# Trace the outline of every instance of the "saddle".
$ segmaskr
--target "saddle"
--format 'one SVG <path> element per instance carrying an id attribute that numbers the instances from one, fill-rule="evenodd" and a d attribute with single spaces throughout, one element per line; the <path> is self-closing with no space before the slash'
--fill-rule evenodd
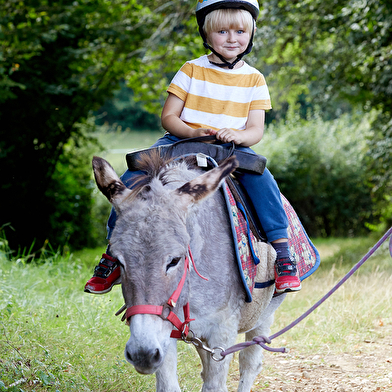
<path id="1" fill-rule="evenodd" d="M 235 155 L 239 163 L 237 170 L 242 171 L 263 174 L 266 164 L 266 158 L 260 155 L 253 154 L 235 149 L 235 143 L 222 143 L 213 136 L 207 136 L 184 139 L 169 145 L 154 147 L 129 153 L 126 156 L 127 165 L 129 170 L 134 171 L 137 162 L 141 154 L 151 151 L 158 151 L 162 157 L 173 158 L 171 157 L 187 156 L 185 155 L 200 153 L 212 158 L 218 163 L 233 155 Z"/>
<path id="2" fill-rule="evenodd" d="M 235 155 L 239 165 L 235 172 L 251 172 L 259 174 L 263 174 L 267 160 L 264 156 L 237 150 L 234 143 L 222 143 L 213 136 L 199 137 L 184 139 L 172 144 L 135 151 L 127 154 L 126 159 L 129 171 L 136 170 L 136 165 L 141 154 L 152 151 L 158 151 L 162 157 L 171 158 L 197 154 L 200 158 L 200 154 L 213 159 L 217 164 L 233 155 Z M 236 180 L 234 171 L 234 175 L 227 178 L 226 182 L 236 201 L 242 206 L 249 221 L 249 227 L 252 232 L 259 241 L 267 242 L 267 238 L 247 193 L 241 184 Z M 211 141 L 215 143 L 206 143 Z"/>

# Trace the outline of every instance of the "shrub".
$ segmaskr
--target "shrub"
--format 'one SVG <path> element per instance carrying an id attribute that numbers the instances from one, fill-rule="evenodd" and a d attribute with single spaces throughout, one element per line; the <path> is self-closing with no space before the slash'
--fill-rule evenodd
<path id="1" fill-rule="evenodd" d="M 309 235 L 314 236 L 340 236 L 361 234 L 366 230 L 365 224 L 372 221 L 372 208 L 371 189 L 368 184 L 368 180 L 365 163 L 365 156 L 367 148 L 366 138 L 370 131 L 369 118 L 357 117 L 353 115 L 345 115 L 336 120 L 325 122 L 316 116 L 311 121 L 305 121 L 293 116 L 285 122 L 268 126 L 263 139 L 255 148 L 258 153 L 265 155 L 268 159 L 268 166 L 276 179 L 283 194 L 289 199 L 299 216 Z"/>
<path id="2" fill-rule="evenodd" d="M 73 249 L 80 249 L 86 246 L 97 246 L 97 238 L 91 217 L 94 202 L 92 196 L 95 186 L 92 175 L 91 162 L 92 157 L 97 149 L 98 144 L 96 140 L 87 136 L 86 130 L 91 130 L 91 124 L 81 125 L 86 128 L 77 139 L 70 139 L 64 147 L 63 152 L 58 161 L 52 177 L 49 189 L 46 193 L 48 214 L 49 220 L 48 224 L 51 229 L 50 235 L 46 239 L 55 246 L 63 246 L 67 244 Z"/>

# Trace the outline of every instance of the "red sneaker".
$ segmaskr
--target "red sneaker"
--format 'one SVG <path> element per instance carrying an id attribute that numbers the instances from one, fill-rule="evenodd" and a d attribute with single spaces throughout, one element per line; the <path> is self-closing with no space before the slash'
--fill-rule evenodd
<path id="1" fill-rule="evenodd" d="M 280 294 L 280 293 L 297 291 L 301 290 L 301 283 L 299 278 L 297 274 L 297 270 L 296 263 L 293 259 L 287 258 L 283 258 L 285 259 L 280 259 L 275 262 L 275 289 L 276 293 Z"/>
<path id="2" fill-rule="evenodd" d="M 99 263 L 95 268 L 93 277 L 89 279 L 85 286 L 84 291 L 89 293 L 98 294 L 102 294 L 106 293 L 110 291 L 114 285 L 121 283 L 121 272 L 120 267 L 116 259 L 105 253 L 104 253 Z"/>

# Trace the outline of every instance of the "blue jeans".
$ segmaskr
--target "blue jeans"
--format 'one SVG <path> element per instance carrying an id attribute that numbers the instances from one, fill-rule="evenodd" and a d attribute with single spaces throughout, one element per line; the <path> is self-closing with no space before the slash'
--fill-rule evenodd
<path id="1" fill-rule="evenodd" d="M 266 167 L 262 175 L 255 173 L 242 173 L 236 177 L 246 190 L 254 206 L 256 212 L 269 242 L 283 238 L 288 238 L 287 228 L 288 222 L 286 214 L 283 207 L 278 186 L 274 178 Z M 131 189 L 134 176 L 141 173 L 140 171 L 133 171 L 127 170 L 120 178 L 126 186 Z M 152 147 L 172 144 L 181 139 L 173 135 L 167 134 L 158 140 Z M 110 239 L 116 220 L 116 214 L 114 209 L 112 208 L 107 225 L 107 239 Z M 236 149 L 250 153 L 257 154 L 249 147 L 236 146 Z"/>

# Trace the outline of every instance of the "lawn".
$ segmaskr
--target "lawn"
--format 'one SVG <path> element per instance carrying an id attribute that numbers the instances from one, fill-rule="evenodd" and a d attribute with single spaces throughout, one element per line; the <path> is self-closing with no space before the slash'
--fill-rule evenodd
<path id="1" fill-rule="evenodd" d="M 93 392 L 126 391 L 155 391 L 155 376 L 141 376 L 125 361 L 123 351 L 130 331 L 114 314 L 123 304 L 120 287 L 115 287 L 110 293 L 100 296 L 83 293 L 83 288 L 105 248 L 91 249 L 64 255 L 54 253 L 35 263 L 26 263 L 23 257 L 8 260 L 5 256 L 6 246 L 0 242 L 0 391 L 20 392 L 25 391 L 89 391 Z M 324 304 L 292 330 L 273 341 L 272 346 L 276 347 L 284 345 L 298 353 L 350 352 L 357 341 L 376 340 L 382 332 L 378 325 L 392 325 L 392 286 L 391 282 L 392 262 L 385 243 L 353 277 Z M 300 293 L 289 295 L 277 313 L 272 333 L 277 332 L 297 318 L 319 299 L 364 256 L 380 235 L 371 235 L 365 238 L 331 238 L 314 240 L 323 261 L 318 271 L 304 282 Z M 145 133 L 131 132 L 127 133 L 103 133 L 98 137 L 106 149 L 96 154 L 108 160 L 120 175 L 125 169 L 125 152 L 148 147 L 162 134 L 157 132 Z M 179 381 L 183 391 L 199 391 L 201 387 L 200 371 L 201 367 L 195 349 L 179 341 Z M 228 381 L 229 391 L 235 391 L 238 373 L 237 364 L 233 360 Z"/>
<path id="2" fill-rule="evenodd" d="M 120 287 L 115 287 L 110 293 L 100 296 L 83 293 L 83 287 L 104 249 L 87 249 L 76 253 L 64 255 L 55 254 L 37 263 L 26 264 L 22 258 L 8 261 L 2 253 L 0 257 L 0 391 L 90 391 L 97 392 L 120 391 L 154 391 L 155 383 L 154 376 L 141 376 L 124 360 L 123 351 L 130 330 L 113 315 L 123 304 Z M 357 340 L 376 339 L 382 331 L 375 325 L 392 324 L 391 283 L 392 264 L 386 242 L 351 279 L 330 299 L 299 325 L 272 343 L 274 347 L 284 345 L 299 352 L 347 352 Z M 323 258 L 322 267 L 303 283 L 303 289 L 300 293 L 289 295 L 277 313 L 273 333 L 278 331 L 303 313 L 328 291 L 368 250 L 378 239 L 374 236 L 363 238 L 314 240 Z M 199 361 L 194 348 L 179 342 L 179 381 L 184 391 L 199 391 L 201 386 Z M 230 391 L 234 391 L 237 369 L 235 363 L 231 368 L 228 385 Z"/>
<path id="3" fill-rule="evenodd" d="M 98 139 L 105 148 L 105 150 L 95 154 L 107 160 L 120 175 L 127 169 L 125 157 L 126 153 L 141 149 L 148 148 L 157 141 L 157 139 L 163 136 L 164 132 L 156 131 L 146 132 L 127 131 L 129 132 L 100 132 L 98 135 Z"/>

